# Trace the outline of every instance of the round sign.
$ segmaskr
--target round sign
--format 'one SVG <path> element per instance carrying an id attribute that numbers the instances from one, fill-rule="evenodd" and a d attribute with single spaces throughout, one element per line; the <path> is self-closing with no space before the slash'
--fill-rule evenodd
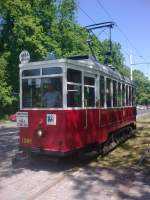
<path id="1" fill-rule="evenodd" d="M 28 51 L 25 50 L 21 52 L 19 56 L 19 59 L 21 63 L 28 63 L 30 60 L 30 55 Z"/>

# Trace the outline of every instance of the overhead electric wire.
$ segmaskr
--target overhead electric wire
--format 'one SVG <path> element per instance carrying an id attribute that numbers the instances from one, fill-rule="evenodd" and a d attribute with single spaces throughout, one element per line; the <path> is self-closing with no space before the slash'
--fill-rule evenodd
<path id="1" fill-rule="evenodd" d="M 106 31 L 106 28 L 102 30 L 97 36 L 98 37 L 104 32 Z"/>
<path id="2" fill-rule="evenodd" d="M 86 14 L 88 13 L 82 8 L 78 5 L 78 7 L 84 14 L 85 15 L 93 22 L 96 23 L 96 22 L 93 18 L 88 15 L 90 14 Z M 103 11 L 104 9 L 106 14 L 107 12 L 107 15 L 113 22 L 114 20 L 107 10 L 106 10 L 102 4 L 98 1 L 99 2 L 99 6 L 100 4 L 103 9 Z M 122 47 L 122 51 L 129 57 L 130 57 L 130 55 L 128 51 L 123 48 Z M 95 37 L 97 37 L 98 38 L 101 33 L 105 33 L 107 35 L 105 31 L 106 29 L 103 30 L 97 35 L 94 34 L 92 31 L 92 34 L 95 35 Z M 102 42 L 99 43 L 101 47 L 105 50 L 105 49 L 101 43 Z M 119 30 L 121 31 L 120 27 L 116 24 Z M 130 40 L 128 42 L 131 40 L 127 39 L 127 38 L 125 39 Z M 140 57 L 141 59 L 141 56 L 137 56 Z M 125 37 L 125 35 L 123 36 Z M 131 47 L 131 44 L 130 45 Z"/>
<path id="3" fill-rule="evenodd" d="M 120 32 L 128 42 L 133 49 L 135 49 L 138 54 L 141 54 L 139 55 L 138 56 L 138 57 L 143 59 L 145 63 L 145 59 L 144 58 L 139 51 L 135 46 L 130 40 L 123 30 L 122 29 L 118 24 L 116 24 L 118 29 Z M 108 11 L 103 5 L 100 1 L 101 0 L 96 0 L 98 4 L 103 10 L 108 17 L 113 21 L 115 21 L 111 15 Z"/>
<path id="4" fill-rule="evenodd" d="M 90 20 L 94 23 L 96 23 L 96 21 L 91 17 L 87 14 L 87 12 L 80 7 L 78 3 L 78 7 Z M 90 31 L 93 35 L 94 36 L 98 39 L 99 35 L 103 33 L 105 33 L 105 31 L 107 29 L 102 30 L 98 35 L 97 37 L 96 33 L 95 35 L 93 31 Z M 106 51 L 106 50 L 100 41 L 98 40 L 100 45 L 102 49 Z M 89 32 L 89 34 L 90 34 L 90 33 Z M 90 37 L 91 37 L 91 36 L 90 35 Z"/>
<path id="5" fill-rule="evenodd" d="M 93 18 L 88 15 L 90 14 L 86 14 L 88 13 L 82 8 L 78 5 L 78 7 L 83 13 L 85 15 L 93 22 L 96 23 L 96 22 Z M 106 36 L 108 34 L 104 31 L 107 29 L 104 29 L 104 30 L 100 32 L 101 33 L 96 36 L 96 37 L 100 37 L 99 36 L 102 32 L 105 33 Z M 108 14 L 112 21 L 115 21 L 113 19 L 109 14 L 108 12 Z M 124 50 L 125 53 L 129 56 L 130 56 L 128 52 Z M 102 43 L 101 46 L 102 48 Z M 104 9 L 105 9 L 105 8 L 104 7 Z M 107 11 L 106 10 L 106 12 L 107 12 Z M 93 32 L 93 34 L 94 34 L 94 33 Z M 103 48 L 104 50 L 104 47 Z"/>
<path id="6" fill-rule="evenodd" d="M 96 23 L 96 21 L 89 16 L 78 4 L 79 9 L 89 18 L 92 22 Z"/>
<path id="7" fill-rule="evenodd" d="M 107 29 L 102 30 L 97 36 L 93 31 L 90 30 L 89 34 L 90 34 L 90 31 L 91 33 L 98 39 L 99 43 L 99 44 L 104 51 L 106 51 L 106 50 L 98 38 L 100 34 L 105 33 L 107 35 L 105 31 Z M 91 20 L 95 25 L 96 23 L 96 22 L 93 18 L 88 15 L 86 11 L 79 6 L 79 5 L 78 3 L 78 8 Z"/>

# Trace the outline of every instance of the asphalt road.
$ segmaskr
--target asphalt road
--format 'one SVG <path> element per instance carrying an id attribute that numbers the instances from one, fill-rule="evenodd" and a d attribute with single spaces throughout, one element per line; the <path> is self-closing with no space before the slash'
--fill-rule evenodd
<path id="1" fill-rule="evenodd" d="M 137 110 L 137 116 L 140 116 L 145 114 L 150 113 L 150 109 L 145 109 L 147 110 Z"/>
<path id="2" fill-rule="evenodd" d="M 0 129 L 0 199 L 5 200 L 35 200 L 33 199 L 42 200 L 75 200 L 79 199 L 88 200 L 119 200 L 123 199 L 134 200 L 146 200 L 150 199 L 150 175 L 148 172 L 146 176 L 137 170 L 133 169 L 119 169 L 121 170 L 110 168 L 100 168 L 90 165 L 91 161 L 96 159 L 96 155 L 92 154 L 84 156 L 82 155 L 79 159 L 73 158 L 67 160 L 49 159 L 51 158 L 42 157 L 30 159 L 18 154 L 19 153 L 18 148 L 19 130 L 15 127 L 10 127 L 6 128 L 2 127 Z M 18 159 L 15 159 L 16 155 Z"/>

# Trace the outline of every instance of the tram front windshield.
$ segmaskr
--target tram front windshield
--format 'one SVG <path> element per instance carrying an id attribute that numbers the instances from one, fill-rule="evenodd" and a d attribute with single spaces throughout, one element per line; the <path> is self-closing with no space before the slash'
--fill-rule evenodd
<path id="1" fill-rule="evenodd" d="M 25 108 L 62 108 L 62 77 L 44 77 L 42 78 L 28 78 L 22 79 L 22 107 Z"/>

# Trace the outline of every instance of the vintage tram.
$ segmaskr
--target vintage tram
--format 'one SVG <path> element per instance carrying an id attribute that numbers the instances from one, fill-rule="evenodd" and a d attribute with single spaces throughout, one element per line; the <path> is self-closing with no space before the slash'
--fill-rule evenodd
<path id="1" fill-rule="evenodd" d="M 126 134 L 135 129 L 136 125 L 135 89 L 135 85 L 129 79 L 122 76 L 116 69 L 109 66 L 104 66 L 91 57 L 87 56 L 77 56 L 68 58 L 20 64 L 20 110 L 17 114 L 17 123 L 20 128 L 20 147 L 23 151 L 27 152 L 51 155 L 56 156 L 64 156 L 87 149 L 95 149 L 101 152 L 110 139 Z"/>

